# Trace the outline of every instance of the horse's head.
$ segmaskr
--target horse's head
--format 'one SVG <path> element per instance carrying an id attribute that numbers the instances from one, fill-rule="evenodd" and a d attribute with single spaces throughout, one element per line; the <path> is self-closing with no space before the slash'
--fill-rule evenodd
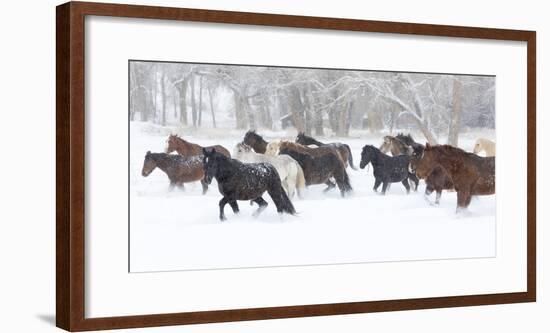
<path id="1" fill-rule="evenodd" d="M 302 132 L 299 132 L 295 140 L 295 142 L 303 145 L 307 145 L 311 144 L 310 141 L 311 141 L 309 137 L 304 134 L 306 133 Z"/>
<path id="2" fill-rule="evenodd" d="M 202 148 L 203 157 L 204 181 L 208 184 L 210 184 L 212 180 L 217 174 L 221 164 L 222 160 L 227 158 L 221 154 L 216 152 L 213 148 Z"/>
<path id="3" fill-rule="evenodd" d="M 178 141 L 181 140 L 178 136 L 179 135 L 170 134 L 166 141 L 165 152 L 166 153 L 168 154 L 176 150 L 178 146 Z"/>
<path id="4" fill-rule="evenodd" d="M 418 144 L 412 147 L 411 146 L 412 151 L 410 160 L 409 165 L 409 172 L 414 173 L 416 173 L 417 164 L 422 157 L 424 152 L 424 146 Z"/>
<path id="5" fill-rule="evenodd" d="M 399 140 L 405 144 L 409 146 L 414 146 L 416 143 L 409 132 L 409 134 L 398 133 L 398 135 L 394 137 Z"/>
<path id="6" fill-rule="evenodd" d="M 255 130 L 251 130 L 247 131 L 242 142 L 252 147 L 256 146 L 259 143 L 263 141 L 263 138 L 259 135 L 257 134 Z"/>
<path id="7" fill-rule="evenodd" d="M 252 152 L 252 148 L 243 142 L 241 142 L 237 144 L 234 149 L 234 155 L 236 156 L 240 156 L 240 155 Z"/>
<path id="8" fill-rule="evenodd" d="M 383 142 L 379 148 L 381 152 L 386 153 L 388 153 L 391 149 L 392 141 L 392 137 L 390 136 L 384 136 L 383 141 Z"/>
<path id="9" fill-rule="evenodd" d="M 374 146 L 370 145 L 365 145 L 362 150 L 361 157 L 360 168 L 363 169 L 372 161 L 376 158 L 377 154 L 377 150 Z"/>
<path id="10" fill-rule="evenodd" d="M 482 144 L 480 139 L 476 140 L 473 151 L 474 154 L 479 154 L 482 150 Z"/>
<path id="11" fill-rule="evenodd" d="M 281 141 L 274 141 L 272 142 L 271 142 L 267 145 L 265 154 L 268 155 L 273 156 L 277 156 L 279 153 Z"/>
<path id="12" fill-rule="evenodd" d="M 435 148 L 428 143 L 427 142 L 425 148 L 417 148 L 413 154 L 413 158 L 411 160 L 410 167 L 412 172 L 415 172 L 418 177 L 424 179 L 428 176 L 438 163 L 437 160 L 437 152 Z"/>
<path id="13" fill-rule="evenodd" d="M 153 154 L 149 151 L 148 151 L 145 156 L 144 163 L 142 169 L 142 177 L 146 177 L 155 169 L 157 165 Z"/>

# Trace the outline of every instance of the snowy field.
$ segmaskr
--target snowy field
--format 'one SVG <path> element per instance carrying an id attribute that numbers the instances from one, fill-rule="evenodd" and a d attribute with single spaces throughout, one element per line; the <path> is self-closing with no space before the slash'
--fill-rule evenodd
<path id="1" fill-rule="evenodd" d="M 338 190 L 323 194 L 324 185 L 309 186 L 304 199 L 293 198 L 293 202 L 298 212 L 297 216 L 279 216 L 268 194 L 263 195 L 270 205 L 257 219 L 251 216 L 256 207 L 244 201 L 239 202 L 241 213 L 235 216 L 228 204 L 225 210 L 228 221 L 220 222 L 218 218 L 218 202 L 221 198 L 214 179 L 207 194 L 202 196 L 200 182 L 186 184 L 185 192 L 177 189 L 169 193 L 167 176 L 157 168 L 148 178 L 140 175 L 146 151 L 162 152 L 170 129 L 157 127 L 143 123 L 131 122 L 130 130 L 130 272 L 138 272 L 254 267 L 354 263 L 397 261 L 493 257 L 495 253 L 495 195 L 473 198 L 468 213 L 455 215 L 456 197 L 455 192 L 444 192 L 440 206 L 430 206 L 423 197 L 424 185 L 422 181 L 418 191 L 407 195 L 401 183 L 393 183 L 385 197 L 373 192 L 372 166 L 362 170 L 347 169 L 355 192 L 349 197 L 341 198 Z M 232 151 L 236 143 L 242 140 L 245 131 L 200 130 L 201 132 L 178 133 L 188 140 L 203 145 L 221 144 Z M 350 138 L 320 138 L 321 141 L 343 141 L 351 146 L 355 166 L 359 166 L 361 149 L 366 144 L 380 145 L 383 134 L 376 136 L 352 131 Z M 479 133 L 466 133 L 461 135 L 460 146 L 470 152 Z M 268 132 L 259 130 L 266 140 L 295 137 L 295 132 Z M 482 133 L 486 137 L 492 138 L 492 133 Z M 434 200 L 435 192 L 429 200 Z"/>

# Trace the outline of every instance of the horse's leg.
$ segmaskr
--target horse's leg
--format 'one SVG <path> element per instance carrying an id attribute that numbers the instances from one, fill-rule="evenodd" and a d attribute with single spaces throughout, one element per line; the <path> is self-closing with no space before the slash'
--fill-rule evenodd
<path id="1" fill-rule="evenodd" d="M 176 184 L 175 182 L 171 180 L 169 185 L 168 190 L 169 192 L 173 191 L 174 187 L 175 189 Z"/>
<path id="2" fill-rule="evenodd" d="M 442 195 L 442 190 L 443 189 L 440 188 L 436 189 L 436 195 L 435 204 L 438 205 L 440 204 L 440 200 Z"/>
<path id="3" fill-rule="evenodd" d="M 403 185 L 406 189 L 407 194 L 411 193 L 410 192 L 410 187 L 408 178 L 405 178 L 402 182 Z"/>
<path id="4" fill-rule="evenodd" d="M 382 190 L 381 194 L 384 195 L 386 194 L 386 189 L 387 191 L 388 186 L 390 183 L 386 181 L 383 182 Z"/>
<path id="5" fill-rule="evenodd" d="M 296 185 L 296 179 L 295 174 L 293 178 L 290 174 L 288 174 L 285 180 L 287 192 L 288 196 L 290 199 L 294 197 Z"/>
<path id="6" fill-rule="evenodd" d="M 325 183 L 328 187 L 323 191 L 326 192 L 327 192 L 331 190 L 336 187 L 335 183 L 333 183 L 330 179 L 325 182 Z"/>
<path id="7" fill-rule="evenodd" d="M 419 181 L 418 177 L 414 174 L 413 173 L 409 173 L 408 178 L 414 185 L 414 191 L 416 192 L 418 189 Z"/>
<path id="8" fill-rule="evenodd" d="M 261 212 L 268 206 L 268 204 L 262 197 L 258 197 L 258 198 L 251 200 L 259 205 L 259 207 L 253 214 L 254 217 L 258 217 Z"/>
<path id="9" fill-rule="evenodd" d="M 376 193 L 378 190 L 378 188 L 382 182 L 382 179 L 381 178 L 377 178 L 375 179 L 375 183 L 373 189 Z"/>
<path id="10" fill-rule="evenodd" d="M 178 181 L 176 184 L 177 188 L 183 191 L 185 191 L 185 189 L 183 181 Z"/>
<path id="11" fill-rule="evenodd" d="M 219 202 L 219 217 L 221 221 L 227 220 L 224 214 L 224 209 L 225 205 L 230 201 L 225 197 L 223 197 Z"/>
<path id="12" fill-rule="evenodd" d="M 471 199 L 471 195 L 469 191 L 463 190 L 458 190 L 457 188 L 457 207 L 456 212 L 458 213 L 461 211 L 466 209 Z"/>
<path id="13" fill-rule="evenodd" d="M 234 201 L 230 201 L 229 203 L 234 213 L 237 214 L 239 213 L 239 208 L 238 204 L 236 200 L 232 200 Z"/>
<path id="14" fill-rule="evenodd" d="M 203 178 L 200 182 L 201 182 L 203 192 L 202 190 L 202 193 L 203 195 L 207 193 L 208 189 L 208 185 L 204 180 Z"/>

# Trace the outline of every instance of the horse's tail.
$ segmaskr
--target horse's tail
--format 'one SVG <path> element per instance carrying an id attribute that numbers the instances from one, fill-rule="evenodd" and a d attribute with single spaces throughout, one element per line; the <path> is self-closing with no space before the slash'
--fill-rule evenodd
<path id="1" fill-rule="evenodd" d="M 350 166 L 353 170 L 359 170 L 354 166 L 353 162 L 353 159 L 352 152 L 349 146 L 350 145 L 345 144 L 344 145 L 348 152 L 348 162 Z"/>
<path id="2" fill-rule="evenodd" d="M 297 213 L 293 205 L 288 196 L 282 187 L 280 179 L 276 179 L 279 180 L 272 183 L 274 184 L 267 190 L 269 194 L 273 200 L 279 213 L 287 213 L 293 215 Z"/>
<path id="3" fill-rule="evenodd" d="M 298 194 L 298 195 L 301 199 L 303 196 L 303 190 L 305 189 L 306 185 L 305 176 L 303 170 L 299 164 L 298 162 L 294 162 L 297 169 L 296 180 L 296 187 Z"/>
<path id="4" fill-rule="evenodd" d="M 348 174 L 347 173 L 345 169 L 343 171 L 344 180 L 343 178 L 343 188 L 345 192 L 351 192 L 353 189 L 351 185 L 350 179 Z"/>

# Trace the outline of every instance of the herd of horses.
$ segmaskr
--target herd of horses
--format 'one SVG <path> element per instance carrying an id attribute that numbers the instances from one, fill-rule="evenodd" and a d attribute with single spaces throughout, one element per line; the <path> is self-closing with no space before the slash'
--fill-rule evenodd
<path id="1" fill-rule="evenodd" d="M 269 204 L 261 197 L 266 192 L 270 195 L 279 213 L 296 214 L 291 198 L 295 196 L 302 197 L 305 188 L 312 185 L 326 184 L 325 192 L 338 187 L 342 197 L 349 195 L 353 190 L 347 168 L 356 170 L 351 149 L 347 144 L 338 142 L 324 143 L 300 132 L 294 142 L 285 140 L 268 142 L 253 129 L 244 134 L 243 140 L 236 145 L 232 155 L 225 147 L 218 145 L 204 147 L 190 142 L 176 135 L 169 135 L 164 153 L 146 153 L 141 175 L 146 177 L 157 167 L 167 174 L 170 183 L 169 188 L 184 188 L 184 183 L 200 181 L 205 195 L 211 182 L 215 178 L 222 198 L 219 203 L 219 219 L 225 220 L 224 208 L 228 203 L 235 214 L 239 212 L 237 201 L 247 200 L 259 206 L 253 215 L 258 216 Z M 425 198 L 435 191 L 436 197 L 434 204 L 439 204 L 443 190 L 457 191 L 457 212 L 469 206 L 472 196 L 495 194 L 495 144 L 487 139 L 477 139 L 473 153 L 448 145 L 424 145 L 416 142 L 411 135 L 401 133 L 396 136 L 385 136 L 380 147 L 365 145 L 362 149 L 359 167 L 363 169 L 370 164 L 373 168 L 375 192 L 382 185 L 381 194 L 385 194 L 391 183 L 401 182 L 407 193 L 418 190 L 419 178 L 426 182 Z M 478 156 L 484 150 L 486 157 Z"/>

